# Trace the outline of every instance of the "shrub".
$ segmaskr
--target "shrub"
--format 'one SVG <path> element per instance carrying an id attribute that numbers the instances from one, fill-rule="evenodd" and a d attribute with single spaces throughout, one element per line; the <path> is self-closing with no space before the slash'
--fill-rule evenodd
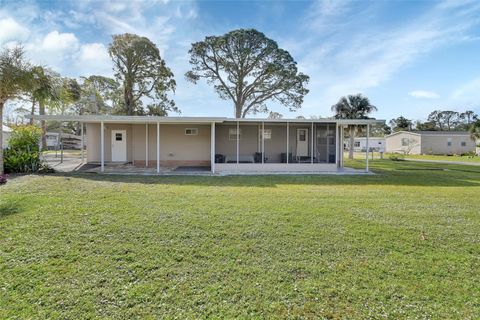
<path id="1" fill-rule="evenodd" d="M 0 175 L 0 185 L 8 183 L 7 182 L 8 175 L 7 174 L 4 174 Z"/>
<path id="2" fill-rule="evenodd" d="M 396 154 L 391 154 L 390 156 L 389 154 L 389 159 L 393 161 L 404 161 L 405 159 L 404 160 L 404 155 Z"/>
<path id="3" fill-rule="evenodd" d="M 5 172 L 10 173 L 26 173 L 35 172 L 39 169 L 41 164 L 40 157 L 39 143 L 41 136 L 41 131 L 39 128 L 32 126 L 18 126 L 13 128 L 13 130 L 9 140 L 9 145 L 4 154 L 5 168 Z"/>

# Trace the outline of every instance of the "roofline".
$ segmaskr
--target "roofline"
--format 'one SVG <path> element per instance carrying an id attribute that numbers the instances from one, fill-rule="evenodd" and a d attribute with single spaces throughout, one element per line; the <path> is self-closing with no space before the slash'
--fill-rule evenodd
<path id="1" fill-rule="evenodd" d="M 391 134 L 386 136 L 386 137 L 390 137 L 401 133 L 406 133 L 415 135 L 420 136 L 450 136 L 455 135 L 459 136 L 462 135 L 466 135 L 470 136 L 469 132 L 459 131 L 405 131 L 401 131 L 395 132 Z"/>
<path id="2" fill-rule="evenodd" d="M 48 121 L 77 122 L 94 123 L 106 122 L 113 123 L 213 123 L 236 122 L 254 122 L 287 123 L 335 123 L 341 125 L 365 125 L 384 124 L 386 120 L 366 119 L 335 119 L 331 118 L 313 119 L 273 119 L 251 118 L 237 118 L 215 117 L 170 117 L 148 116 L 126 116 L 104 115 L 27 115 L 26 118 L 30 119 Z"/>

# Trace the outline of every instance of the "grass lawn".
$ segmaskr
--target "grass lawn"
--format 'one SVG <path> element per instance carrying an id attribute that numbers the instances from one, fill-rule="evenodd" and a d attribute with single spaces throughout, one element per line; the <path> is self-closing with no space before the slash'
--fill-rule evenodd
<path id="1" fill-rule="evenodd" d="M 480 163 L 480 156 L 466 156 L 454 155 L 450 156 L 446 155 L 405 155 L 405 158 L 415 159 L 426 160 L 437 160 L 442 161 L 463 162 L 471 162 Z"/>
<path id="2" fill-rule="evenodd" d="M 369 318 L 480 319 L 480 167 L 376 160 L 370 163 L 377 174 L 370 176 L 296 176 L 166 177 L 77 175 L 24 176 L 16 177 L 0 188 L 0 318 L 37 319 L 51 318 L 74 319 L 101 318 L 171 318 L 186 319 L 209 318 Z M 349 165 L 362 166 L 361 160 L 355 160 Z"/>

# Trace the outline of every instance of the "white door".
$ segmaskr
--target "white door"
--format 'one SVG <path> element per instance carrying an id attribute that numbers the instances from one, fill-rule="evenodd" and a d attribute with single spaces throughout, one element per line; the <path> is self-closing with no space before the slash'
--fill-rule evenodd
<path id="1" fill-rule="evenodd" d="M 296 156 L 299 157 L 307 157 L 308 155 L 308 143 L 309 145 L 308 138 L 308 129 L 297 129 L 297 145 Z"/>
<path id="2" fill-rule="evenodd" d="M 112 130 L 111 133 L 112 138 L 111 147 L 111 154 L 112 162 L 125 162 L 127 161 L 127 157 L 126 134 L 126 130 Z"/>

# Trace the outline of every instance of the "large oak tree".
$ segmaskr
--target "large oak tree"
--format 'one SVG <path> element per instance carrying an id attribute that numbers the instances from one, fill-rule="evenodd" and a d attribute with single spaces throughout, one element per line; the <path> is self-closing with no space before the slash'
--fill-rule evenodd
<path id="1" fill-rule="evenodd" d="M 202 41 L 194 43 L 189 51 L 192 69 L 186 73 L 186 78 L 194 83 L 202 78 L 213 85 L 220 98 L 233 101 L 235 118 L 245 117 L 248 113 L 268 113 L 267 101 L 274 100 L 294 111 L 302 106 L 304 96 L 309 92 L 305 87 L 309 80 L 308 76 L 298 71 L 297 64 L 288 52 L 278 47 L 276 42 L 268 38 L 262 33 L 253 29 L 238 29 L 221 36 L 208 36 Z"/>
<path id="2" fill-rule="evenodd" d="M 158 113 L 167 113 L 167 111 L 172 111 L 179 112 L 173 101 L 168 98 L 167 92 L 175 90 L 176 85 L 172 71 L 166 65 L 165 61 L 161 58 L 159 50 L 156 45 L 147 38 L 133 34 L 125 33 L 127 34 L 114 35 L 113 40 L 109 47 L 109 53 L 114 63 L 115 78 L 123 85 L 124 114 L 130 115 L 147 113 L 143 107 L 142 99 L 148 98 L 154 101 L 148 105 L 149 109 L 154 106 Z"/>

